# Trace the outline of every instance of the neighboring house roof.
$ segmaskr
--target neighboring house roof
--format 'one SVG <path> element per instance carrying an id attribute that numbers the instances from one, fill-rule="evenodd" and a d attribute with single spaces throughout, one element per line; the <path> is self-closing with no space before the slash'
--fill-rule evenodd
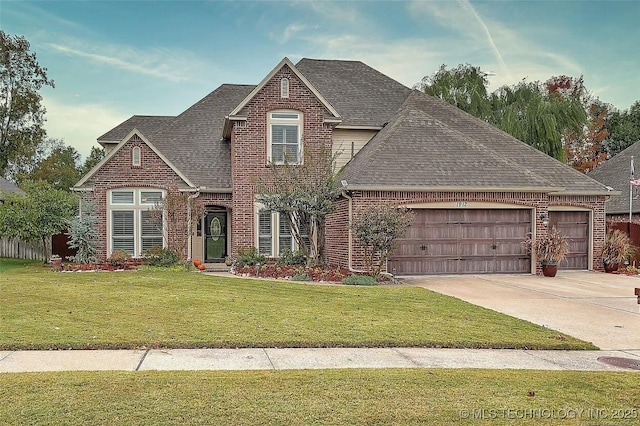
<path id="1" fill-rule="evenodd" d="M 379 128 L 389 121 L 412 91 L 400 83 L 359 61 L 325 60 L 309 59 L 305 58 L 297 63 L 296 67 L 308 80 L 333 106 L 343 119 L 339 127 L 368 127 Z"/>
<path id="2" fill-rule="evenodd" d="M 0 176 L 0 201 L 4 201 L 4 194 L 16 193 L 20 195 L 25 195 L 25 192 L 21 189 L 11 182 Z"/>
<path id="3" fill-rule="evenodd" d="M 618 214 L 629 213 L 629 200 L 631 165 L 631 158 L 633 155 L 636 171 L 634 176 L 640 176 L 640 140 L 611 158 L 595 167 L 589 174 L 589 176 L 614 189 L 621 192 L 620 196 L 614 197 L 606 204 L 606 214 Z M 632 207 L 632 212 L 640 212 L 640 200 L 635 200 L 640 190 L 634 187 L 634 201 Z"/>
<path id="4" fill-rule="evenodd" d="M 124 137 L 130 133 L 132 129 L 136 128 L 147 137 L 152 137 L 160 131 L 167 125 L 177 118 L 174 116 L 157 116 L 135 115 L 130 118 L 109 131 L 98 138 L 97 141 L 102 144 L 107 143 L 120 143 Z"/>
<path id="5" fill-rule="evenodd" d="M 431 190 L 463 189 L 476 190 L 528 190 L 564 193 L 607 193 L 606 187 L 594 180 L 486 123 L 439 99 L 414 90 L 386 127 L 375 136 L 343 169 L 343 178 L 351 189 L 381 188 L 398 189 L 409 187 Z"/>

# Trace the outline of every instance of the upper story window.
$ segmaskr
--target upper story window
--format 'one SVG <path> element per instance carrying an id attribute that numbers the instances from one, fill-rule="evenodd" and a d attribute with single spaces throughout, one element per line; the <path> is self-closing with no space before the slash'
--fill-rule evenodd
<path id="1" fill-rule="evenodd" d="M 281 82 L 281 98 L 289 98 L 289 79 L 287 78 L 282 78 L 280 84 Z"/>
<path id="2" fill-rule="evenodd" d="M 268 160 L 277 164 L 282 164 L 286 163 L 295 164 L 301 164 L 302 160 L 302 140 L 301 136 L 302 132 L 303 114 L 297 111 L 275 111 L 269 113 L 269 141 Z"/>
<path id="3" fill-rule="evenodd" d="M 135 167 L 140 167 L 141 165 L 141 150 L 139 146 L 134 146 L 132 149 L 132 166 Z"/>

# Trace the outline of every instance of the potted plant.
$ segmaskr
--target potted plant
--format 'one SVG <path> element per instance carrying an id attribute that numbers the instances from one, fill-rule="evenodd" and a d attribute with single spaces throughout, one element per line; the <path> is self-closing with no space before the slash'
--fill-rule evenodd
<path id="1" fill-rule="evenodd" d="M 233 264 L 233 258 L 229 256 L 228 255 L 225 259 L 225 265 L 228 266 L 232 266 Z"/>
<path id="2" fill-rule="evenodd" d="M 613 272 L 618 270 L 620 266 L 634 254 L 635 249 L 631 244 L 630 238 L 622 230 L 614 230 L 608 232 L 605 238 L 604 243 L 600 252 L 603 261 L 605 272 Z"/>
<path id="3" fill-rule="evenodd" d="M 558 231 L 554 226 L 546 234 L 533 240 L 529 237 L 525 242 L 528 246 L 530 251 L 535 254 L 542 266 L 542 271 L 544 276 L 552 277 L 556 276 L 558 263 L 565 259 L 569 248 L 568 243 L 564 235 Z"/>
<path id="4" fill-rule="evenodd" d="M 60 271 L 61 269 L 61 264 L 62 260 L 60 256 L 55 254 L 51 256 L 50 261 L 52 266 L 55 271 Z"/>

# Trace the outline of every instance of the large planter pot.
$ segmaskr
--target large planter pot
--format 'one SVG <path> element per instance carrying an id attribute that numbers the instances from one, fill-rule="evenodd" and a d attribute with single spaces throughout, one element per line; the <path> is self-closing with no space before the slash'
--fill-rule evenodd
<path id="1" fill-rule="evenodd" d="M 604 268 L 605 272 L 610 273 L 616 272 L 619 269 L 620 265 L 621 264 L 615 263 L 604 263 Z"/>
<path id="2" fill-rule="evenodd" d="M 555 277 L 557 273 L 557 269 L 558 269 L 557 265 L 546 264 L 542 264 L 542 272 L 544 276 L 549 277 Z"/>

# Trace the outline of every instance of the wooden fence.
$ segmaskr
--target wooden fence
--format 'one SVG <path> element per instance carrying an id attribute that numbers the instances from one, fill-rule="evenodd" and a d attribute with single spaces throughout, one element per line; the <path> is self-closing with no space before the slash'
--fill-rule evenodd
<path id="1" fill-rule="evenodd" d="M 40 260 L 51 257 L 51 253 L 49 251 L 44 257 L 44 250 L 41 242 L 37 241 L 33 242 L 26 242 L 14 239 L 11 239 L 5 236 L 0 236 L 0 258 L 15 258 L 31 260 Z"/>

